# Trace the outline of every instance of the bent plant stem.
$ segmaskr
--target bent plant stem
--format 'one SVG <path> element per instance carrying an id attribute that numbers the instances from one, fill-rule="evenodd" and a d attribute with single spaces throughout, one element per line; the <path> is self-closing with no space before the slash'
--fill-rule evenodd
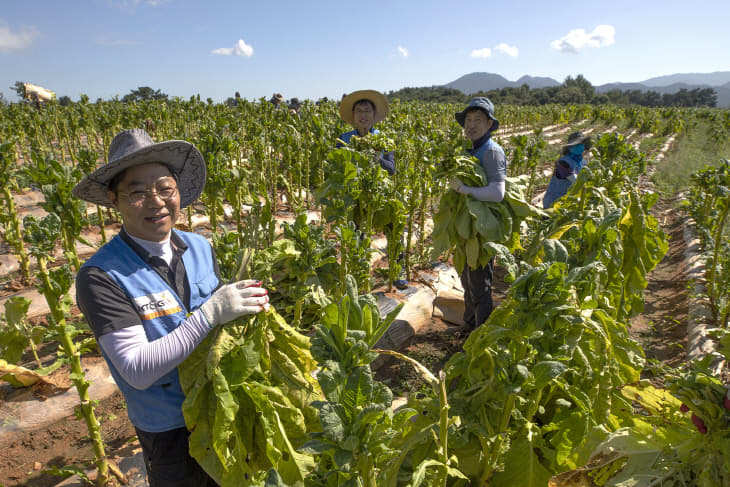
<path id="1" fill-rule="evenodd" d="M 80 400 L 81 413 L 85 420 L 94 451 L 98 470 L 97 485 L 102 486 L 109 485 L 109 464 L 106 455 L 100 427 L 94 411 L 94 403 L 90 398 L 88 391 L 90 383 L 85 380 L 85 374 L 81 366 L 80 354 L 66 327 L 66 321 L 63 310 L 56 301 L 46 294 L 45 297 L 50 309 L 53 325 L 64 352 L 69 360 L 70 374 L 69 376 L 77 390 Z M 52 290 L 52 286 L 45 258 L 38 256 L 39 273 L 46 289 Z"/>
<path id="2" fill-rule="evenodd" d="M 507 435 L 507 428 L 515 402 L 516 397 L 516 393 L 509 394 L 505 403 L 505 406 L 497 434 L 497 437 L 487 457 L 487 463 L 480 479 L 479 485 L 487 485 L 488 481 L 495 469 L 497 460 L 500 454 L 501 448 L 505 438 Z"/>

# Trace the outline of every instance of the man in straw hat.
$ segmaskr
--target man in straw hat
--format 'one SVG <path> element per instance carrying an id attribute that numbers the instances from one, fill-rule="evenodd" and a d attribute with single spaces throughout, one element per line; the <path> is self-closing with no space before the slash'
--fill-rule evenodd
<path id="1" fill-rule="evenodd" d="M 204 236 L 172 229 L 182 209 L 197 200 L 205 185 L 206 169 L 202 154 L 188 141 L 174 140 L 155 143 L 143 129 L 130 129 L 118 133 L 109 146 L 108 163 L 83 179 L 73 190 L 74 196 L 96 204 L 114 208 L 122 215 L 123 225 L 119 233 L 84 264 L 76 279 L 77 302 L 93 330 L 114 379 L 125 397 L 129 417 L 137 432 L 143 451 L 150 487 L 217 485 L 188 453 L 188 435 L 181 408 L 184 398 L 176 368 L 215 326 L 224 324 L 242 315 L 259 313 L 269 306 L 267 292 L 258 281 L 248 280 L 223 285 L 213 249 Z"/>
<path id="2" fill-rule="evenodd" d="M 464 110 L 455 114 L 456 121 L 463 127 L 466 137 L 470 139 L 472 144 L 469 154 L 477 158 L 482 166 L 486 175 L 488 183 L 485 187 L 471 187 L 464 185 L 457 177 L 450 181 L 450 187 L 455 191 L 470 195 L 480 201 L 500 202 L 504 199 L 507 161 L 504 151 L 490 136 L 499 128 L 499 121 L 495 118 L 493 103 L 487 97 L 477 97 L 472 99 Z M 493 276 L 494 259 L 485 266 L 474 269 L 465 264 L 461 277 L 464 293 L 465 308 L 464 319 L 467 328 L 472 329 L 484 323 L 491 314 L 493 307 L 491 288 Z"/>
<path id="3" fill-rule="evenodd" d="M 556 200 L 564 196 L 570 187 L 576 180 L 578 174 L 586 162 L 584 157 L 592 145 L 590 137 L 585 135 L 582 132 L 578 131 L 569 135 L 567 144 L 562 147 L 562 155 L 555 165 L 554 171 L 543 199 L 543 207 L 546 209 L 551 207 Z"/>
<path id="4" fill-rule="evenodd" d="M 354 130 L 341 134 L 338 139 L 337 147 L 342 147 L 350 142 L 353 136 L 365 137 L 369 134 L 376 134 L 380 132 L 372 127 L 388 117 L 389 107 L 387 99 L 383 94 L 375 90 L 359 90 L 344 96 L 340 103 L 339 111 L 341 119 L 353 126 Z M 395 165 L 394 152 L 390 151 L 380 155 L 379 160 L 380 166 L 392 176 L 395 172 Z"/>
<path id="5" fill-rule="evenodd" d="M 337 147 L 342 147 L 350 142 L 353 136 L 365 137 L 370 134 L 376 134 L 380 132 L 373 126 L 388 117 L 389 111 L 389 105 L 386 97 L 381 93 L 375 90 L 359 90 L 344 96 L 340 103 L 339 112 L 342 119 L 355 128 L 354 130 L 341 134 L 338 139 Z M 395 156 L 394 151 L 379 153 L 378 161 L 381 167 L 390 175 L 395 174 Z M 401 273 L 393 283 L 396 288 L 402 290 L 408 288 L 408 281 L 405 274 L 402 270 Z M 403 253 L 399 257 L 399 261 L 403 261 Z"/>

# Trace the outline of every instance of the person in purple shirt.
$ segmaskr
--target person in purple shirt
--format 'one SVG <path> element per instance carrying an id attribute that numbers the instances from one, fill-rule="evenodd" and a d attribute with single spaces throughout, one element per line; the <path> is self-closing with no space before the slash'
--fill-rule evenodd
<path id="1" fill-rule="evenodd" d="M 585 135 L 582 132 L 578 131 L 569 135 L 567 144 L 563 146 L 562 155 L 556 163 L 554 171 L 543 199 L 543 207 L 546 209 L 551 207 L 556 200 L 564 196 L 572 184 L 577 180 L 577 175 L 586 163 L 584 156 L 588 152 L 592 145 L 590 137 Z"/>

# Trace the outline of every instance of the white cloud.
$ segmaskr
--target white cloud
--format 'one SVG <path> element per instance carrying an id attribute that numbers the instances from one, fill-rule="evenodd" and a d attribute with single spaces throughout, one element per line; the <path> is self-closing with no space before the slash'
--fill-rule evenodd
<path id="1" fill-rule="evenodd" d="M 494 48 L 495 52 L 502 53 L 512 57 L 517 57 L 519 54 L 519 48 L 515 46 L 510 46 L 505 43 L 500 43 Z"/>
<path id="2" fill-rule="evenodd" d="M 11 30 L 7 23 L 0 21 L 0 52 L 18 51 L 26 48 L 30 46 L 35 38 L 40 34 L 38 30 L 35 26 L 24 26 L 15 32 Z"/>
<path id="3" fill-rule="evenodd" d="M 598 25 L 592 32 L 588 33 L 583 29 L 573 29 L 565 36 L 558 40 L 552 41 L 551 47 L 562 52 L 571 52 L 576 53 L 581 49 L 585 47 L 597 48 L 609 46 L 614 43 L 615 29 L 612 25 Z"/>
<path id="4" fill-rule="evenodd" d="M 404 47 L 399 45 L 397 49 L 399 53 L 402 57 L 407 57 L 409 56 L 409 52 L 407 48 Z"/>
<path id="5" fill-rule="evenodd" d="M 242 57 L 250 57 L 253 55 L 254 51 L 253 47 L 245 43 L 243 39 L 239 39 L 237 43 L 233 47 L 229 48 L 219 48 L 212 51 L 213 54 L 225 55 L 229 56 L 234 55 Z"/>
<path id="6" fill-rule="evenodd" d="M 476 49 L 471 52 L 470 56 L 474 58 L 487 58 L 491 57 L 491 49 L 489 48 L 483 48 L 481 49 Z"/>

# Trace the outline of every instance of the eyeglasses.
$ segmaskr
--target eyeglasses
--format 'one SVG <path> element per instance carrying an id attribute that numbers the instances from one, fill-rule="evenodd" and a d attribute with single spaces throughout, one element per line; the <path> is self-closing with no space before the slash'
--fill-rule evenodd
<path id="1" fill-rule="evenodd" d="M 169 201 L 177 194 L 178 188 L 176 187 L 162 187 L 164 188 L 141 190 L 137 190 L 125 193 L 126 192 L 117 192 L 126 197 L 130 204 L 137 204 L 141 203 L 147 199 L 155 196 L 165 201 Z"/>

